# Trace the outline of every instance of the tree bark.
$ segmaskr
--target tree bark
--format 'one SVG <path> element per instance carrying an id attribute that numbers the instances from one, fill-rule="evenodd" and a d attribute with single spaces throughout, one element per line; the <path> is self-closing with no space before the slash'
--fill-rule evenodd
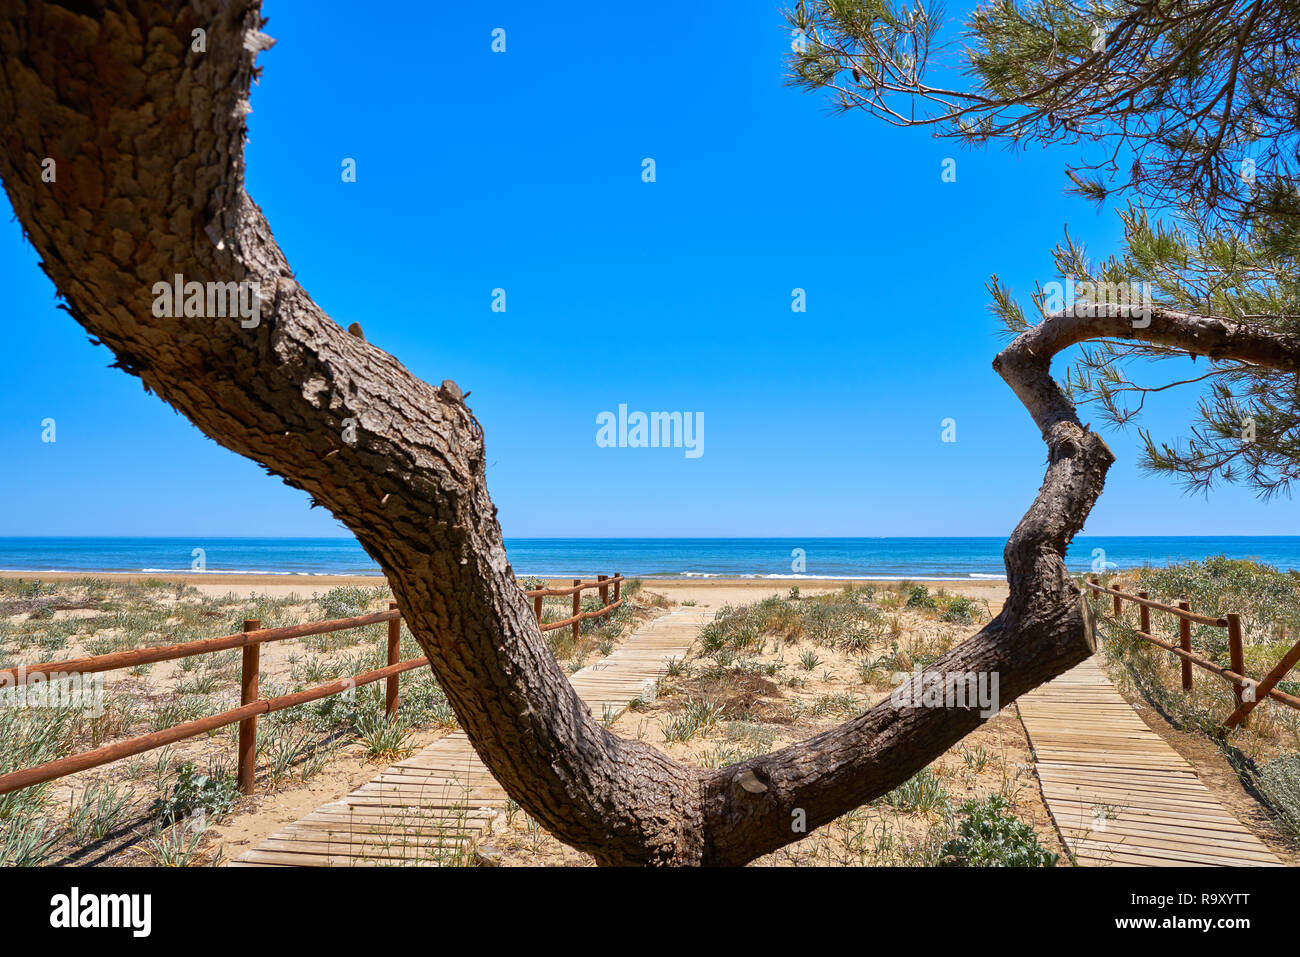
<path id="1" fill-rule="evenodd" d="M 791 822 L 801 809 L 810 831 L 905 781 L 983 721 L 975 709 L 895 707 L 887 700 L 827 733 L 740 765 L 710 771 L 679 764 L 645 743 L 616 737 L 590 714 L 551 655 L 507 561 L 496 513 L 486 489 L 483 433 L 453 381 L 435 388 L 411 375 L 396 359 L 333 322 L 298 285 L 262 214 L 243 189 L 243 138 L 257 53 L 268 46 L 256 2 L 91 2 L 9 4 L 0 14 L 0 176 L 19 220 L 73 317 L 116 355 L 119 365 L 217 441 L 307 492 L 351 530 L 388 576 L 396 600 L 478 753 L 507 792 L 555 836 L 609 864 L 741 864 L 804 836 Z M 936 672 L 998 672 L 1003 705 L 1093 653 L 1093 630 L 1087 607 L 1065 570 L 1062 555 L 1100 493 L 1112 456 L 1102 439 L 1082 426 L 1047 371 L 1052 354 L 1089 336 L 1124 333 L 1103 325 L 1050 321 L 1020 337 L 994 363 L 1035 417 L 1049 449 L 1044 485 L 1005 548 L 1011 596 L 996 620 L 934 664 Z M 260 323 L 246 329 L 237 318 L 162 319 L 153 314 L 153 286 L 177 276 L 202 282 L 257 281 L 264 297 Z M 1268 345 L 1208 318 L 1169 323 L 1167 334 L 1210 336 L 1221 355 L 1254 360 Z M 45 158 L 55 160 L 55 181 L 42 179 Z M 193 49 L 194 30 L 205 30 L 206 50 Z"/>

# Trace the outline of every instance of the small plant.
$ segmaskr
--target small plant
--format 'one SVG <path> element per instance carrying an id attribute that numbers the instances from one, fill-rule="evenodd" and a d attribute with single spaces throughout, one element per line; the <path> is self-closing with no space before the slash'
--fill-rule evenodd
<path id="1" fill-rule="evenodd" d="M 127 790 L 107 782 L 100 782 L 87 786 L 79 796 L 74 793 L 70 802 L 68 814 L 68 826 L 75 843 L 84 844 L 101 839 L 112 832 L 131 803 L 130 795 Z"/>
<path id="2" fill-rule="evenodd" d="M 160 831 L 143 845 L 143 850 L 154 866 L 167 867 L 186 867 L 195 866 L 200 863 L 199 858 L 203 835 L 202 829 L 182 825 L 182 826 Z"/>
<path id="3" fill-rule="evenodd" d="M 947 607 L 940 616 L 941 620 L 948 622 L 967 624 L 975 622 L 976 603 L 965 596 L 958 595 L 952 597 L 949 601 Z"/>
<path id="4" fill-rule="evenodd" d="M 800 667 L 806 671 L 812 671 L 822 662 L 815 650 L 809 649 L 801 654 L 799 661 Z"/>
<path id="5" fill-rule="evenodd" d="M 219 685 L 219 676 L 210 672 L 202 675 L 197 675 L 190 681 L 180 680 L 175 688 L 178 694 L 185 695 L 206 695 L 215 692 Z"/>
<path id="6" fill-rule="evenodd" d="M 403 756 L 413 750 L 410 741 L 412 732 L 408 724 L 399 714 L 390 719 L 381 712 L 375 711 L 361 717 L 356 724 L 356 731 L 366 750 L 367 756 L 376 759 L 387 759 Z"/>
<path id="7" fill-rule="evenodd" d="M 504 804 L 504 810 L 507 827 L 513 827 L 514 821 L 521 809 L 521 806 L 511 798 L 507 797 Z"/>
<path id="8" fill-rule="evenodd" d="M 863 704 L 856 696 L 849 692 L 843 692 L 823 695 L 799 707 L 801 712 L 818 718 L 827 717 L 845 717 L 861 713 L 863 709 Z"/>
<path id="9" fill-rule="evenodd" d="M 710 701 L 702 700 L 688 703 L 673 717 L 666 722 L 663 731 L 666 742 L 685 742 L 714 726 L 724 715 L 724 705 Z"/>
<path id="10" fill-rule="evenodd" d="M 970 770 L 978 774 L 986 768 L 993 758 L 982 744 L 973 750 L 963 744 L 958 748 L 965 766 Z"/>
<path id="11" fill-rule="evenodd" d="M 698 755 L 697 760 L 700 766 L 706 768 L 721 768 L 749 760 L 760 755 L 765 752 L 741 746 L 717 745 L 711 749 L 702 752 Z"/>
<path id="12" fill-rule="evenodd" d="M 305 781 L 323 768 L 331 749 L 328 739 L 322 740 L 308 728 L 289 723 L 277 723 L 269 726 L 266 736 L 259 735 L 258 748 L 259 756 L 265 753 L 267 757 L 267 779 L 270 787 L 279 787 L 294 779 Z M 359 725 L 355 730 L 360 731 Z"/>
<path id="13" fill-rule="evenodd" d="M 233 783 L 227 776 L 219 779 L 198 773 L 193 762 L 186 762 L 178 769 L 176 781 L 170 793 L 166 796 L 155 800 L 151 810 L 164 823 L 170 825 L 189 817 L 200 809 L 213 820 L 218 820 L 234 809 L 237 793 Z"/>
<path id="14" fill-rule="evenodd" d="M 883 796 L 880 800 L 887 804 L 900 810 L 924 812 L 948 810 L 949 804 L 947 792 L 939 778 L 928 768 L 924 768 L 908 781 Z"/>
<path id="15" fill-rule="evenodd" d="M 333 588 L 317 599 L 317 603 L 326 619 L 339 619 L 359 616 L 365 613 L 370 603 L 375 596 L 375 590 L 354 586 L 340 586 Z"/>
<path id="16" fill-rule="evenodd" d="M 928 589 L 923 585 L 915 585 L 908 588 L 907 595 L 906 607 L 924 610 L 934 610 L 937 606 L 936 599 L 928 593 Z"/>
<path id="17" fill-rule="evenodd" d="M 0 867 L 25 867 L 42 865 L 58 841 L 58 831 L 48 825 L 47 819 L 29 817 L 19 818 L 15 817 L 7 820 L 0 820 Z"/>
<path id="18" fill-rule="evenodd" d="M 1057 864 L 1060 856 L 1042 847 L 1033 828 L 1010 813 L 1008 802 L 999 795 L 992 795 L 983 801 L 969 800 L 960 807 L 961 820 L 955 837 L 944 845 L 940 853 L 943 866 L 962 866 L 1051 867 Z"/>

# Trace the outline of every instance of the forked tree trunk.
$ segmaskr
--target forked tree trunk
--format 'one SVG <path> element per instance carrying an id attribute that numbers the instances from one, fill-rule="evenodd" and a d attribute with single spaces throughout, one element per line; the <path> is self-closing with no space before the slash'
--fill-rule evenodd
<path id="1" fill-rule="evenodd" d="M 257 52 L 267 47 L 256 2 L 86 2 L 7 4 L 0 13 L 0 174 L 19 220 L 73 317 L 117 355 L 117 362 L 209 436 L 308 492 L 351 530 L 386 574 L 404 616 L 480 756 L 508 793 L 557 837 L 608 864 L 740 864 L 805 836 L 791 825 L 802 810 L 810 830 L 899 785 L 982 722 L 975 709 L 894 707 L 887 700 L 829 732 L 743 764 L 715 770 L 688 768 L 642 742 L 618 738 L 593 718 L 553 659 L 511 571 L 485 481 L 483 434 L 452 381 L 435 388 L 415 378 L 390 355 L 339 327 L 298 286 L 259 209 L 243 191 L 244 120 Z M 1032 413 L 1049 448 L 1045 483 L 1005 548 L 1011 598 L 989 626 L 933 664 L 937 672 L 998 672 L 1003 705 L 1092 653 L 1093 623 L 1063 564 L 1064 551 L 1100 492 L 1112 456 L 1100 438 L 1083 427 L 1047 371 L 1052 354 L 1089 336 L 1129 334 L 1121 319 L 1045 323 L 1010 346 L 995 364 Z M 155 318 L 153 286 L 177 276 L 202 282 L 258 281 L 264 301 L 260 324 L 245 329 L 239 319 Z M 1206 326 L 1194 335 L 1170 319 L 1168 336 L 1219 335 L 1224 356 L 1263 348 L 1252 337 L 1228 335 L 1211 320 L 1185 319 Z M 376 308 L 401 308 L 403 276 L 376 287 Z M 193 50 L 196 29 L 205 31 L 206 51 Z M 1199 353 L 1213 356 L 1212 342 L 1197 339 Z"/>

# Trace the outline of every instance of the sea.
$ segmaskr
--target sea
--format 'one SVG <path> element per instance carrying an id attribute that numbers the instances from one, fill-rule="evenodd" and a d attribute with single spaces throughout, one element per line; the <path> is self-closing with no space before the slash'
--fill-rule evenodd
<path id="1" fill-rule="evenodd" d="M 516 574 L 554 578 L 587 577 L 602 573 L 661 578 L 809 578 L 895 580 L 999 580 L 1005 577 L 1002 553 L 1006 540 L 1000 537 L 894 537 L 886 538 L 507 538 L 507 553 Z M 296 576 L 356 575 L 380 577 L 380 569 L 353 538 L 284 538 L 4 537 L 0 539 L 0 570 L 27 572 L 94 572 L 245 574 Z M 1145 537 L 1135 536 L 1080 536 L 1067 554 L 1067 567 L 1076 572 L 1163 565 L 1219 555 L 1254 559 L 1284 570 L 1300 570 L 1300 536 Z"/>

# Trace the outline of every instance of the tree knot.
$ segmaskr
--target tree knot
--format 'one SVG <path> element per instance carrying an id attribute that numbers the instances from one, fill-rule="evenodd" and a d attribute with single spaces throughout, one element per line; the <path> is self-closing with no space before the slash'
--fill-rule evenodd
<path id="1" fill-rule="evenodd" d="M 735 779 L 736 783 L 747 792 L 753 794 L 762 794 L 768 790 L 768 784 L 763 778 L 759 776 L 758 769 L 744 769 Z"/>
<path id="2" fill-rule="evenodd" d="M 463 403 L 463 394 L 455 382 L 449 379 L 443 381 L 438 390 L 439 395 L 442 399 L 459 404 Z"/>

